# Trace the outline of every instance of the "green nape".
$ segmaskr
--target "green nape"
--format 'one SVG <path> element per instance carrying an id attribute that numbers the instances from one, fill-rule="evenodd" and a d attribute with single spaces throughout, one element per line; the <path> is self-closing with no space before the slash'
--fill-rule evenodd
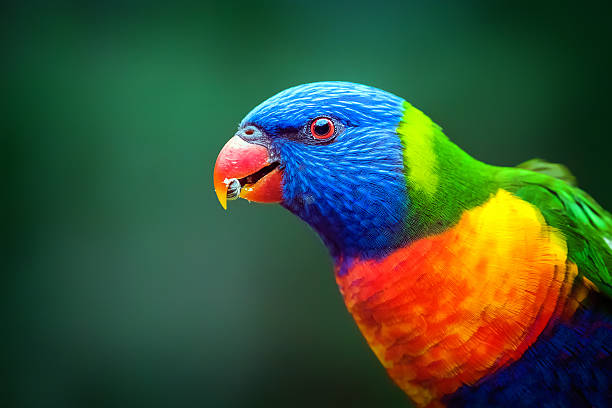
<path id="1" fill-rule="evenodd" d="M 612 298 L 612 216 L 600 206 L 594 199 L 574 185 L 575 179 L 565 166 L 534 159 L 514 167 L 500 167 L 488 165 L 473 158 L 463 151 L 446 137 L 439 126 L 422 112 L 405 101 L 404 113 L 397 130 L 404 148 L 404 164 L 410 209 L 406 221 L 409 235 L 413 240 L 442 232 L 456 224 L 464 212 L 482 204 L 500 189 L 505 189 L 538 208 L 547 224 L 560 231 L 567 243 L 568 259 L 578 265 L 579 273 L 594 284 L 599 291 Z"/>
<path id="2" fill-rule="evenodd" d="M 440 232 L 454 225 L 459 219 L 464 211 L 482 204 L 496 191 L 495 175 L 499 168 L 485 164 L 473 158 L 462 150 L 445 136 L 441 128 L 422 112 L 407 102 L 404 102 L 404 113 L 397 130 L 403 145 L 407 188 L 410 201 L 410 210 L 407 221 L 410 236 L 415 239 Z"/>

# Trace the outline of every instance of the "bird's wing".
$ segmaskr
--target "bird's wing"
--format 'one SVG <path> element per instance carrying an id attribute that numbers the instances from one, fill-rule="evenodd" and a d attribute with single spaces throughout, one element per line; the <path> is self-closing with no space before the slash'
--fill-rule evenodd
<path id="1" fill-rule="evenodd" d="M 552 163 L 541 159 L 532 159 L 515 166 L 518 168 L 529 170 L 539 173 L 545 174 L 564 181 L 571 186 L 577 186 L 577 182 L 575 177 L 565 165 L 556 163 Z"/>
<path id="2" fill-rule="evenodd" d="M 568 173 L 571 180 L 575 180 L 563 165 L 564 172 L 558 173 L 561 177 L 551 174 L 549 170 L 556 165 L 540 161 L 532 162 L 537 164 L 536 168 L 523 167 L 519 169 L 508 169 L 502 173 L 504 183 L 511 192 L 539 208 L 547 223 L 561 231 L 566 239 L 568 248 L 568 258 L 578 266 L 579 273 L 591 281 L 599 290 L 612 300 L 612 216 L 584 191 L 568 183 Z M 545 171 L 538 171 L 543 162 Z"/>

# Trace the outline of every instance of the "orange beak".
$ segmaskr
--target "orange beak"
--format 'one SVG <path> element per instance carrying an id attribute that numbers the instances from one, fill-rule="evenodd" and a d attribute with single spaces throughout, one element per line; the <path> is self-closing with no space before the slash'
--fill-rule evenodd
<path id="1" fill-rule="evenodd" d="M 214 187 L 218 198 L 223 208 L 227 209 L 227 200 L 232 200 L 240 197 L 251 201 L 269 203 L 282 202 L 282 170 L 278 167 L 280 163 L 270 161 L 268 150 L 263 146 L 247 142 L 238 136 L 233 136 L 225 145 L 219 154 L 214 169 Z"/>

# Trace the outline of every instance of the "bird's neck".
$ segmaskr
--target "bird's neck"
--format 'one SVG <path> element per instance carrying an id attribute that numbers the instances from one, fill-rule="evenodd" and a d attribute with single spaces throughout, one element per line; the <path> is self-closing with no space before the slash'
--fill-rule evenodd
<path id="1" fill-rule="evenodd" d="M 537 208 L 504 190 L 500 191 L 482 205 L 466 211 L 455 226 L 442 233 L 417 240 L 379 260 L 342 259 L 336 266 L 336 279 L 348 309 L 371 347 L 395 382 L 420 406 L 428 406 L 444 395 L 452 393 L 464 384 L 472 385 L 499 368 L 518 360 L 552 320 L 570 318 L 578 305 L 570 296 L 577 273 L 576 265 L 567 260 L 565 242 L 558 232 L 542 223 L 542 217 Z M 578 285 L 572 295 L 579 299 L 584 298 L 585 288 Z"/>
<path id="2" fill-rule="evenodd" d="M 422 112 L 405 102 L 405 111 L 397 130 L 404 148 L 404 167 L 410 210 L 407 216 L 407 235 L 414 240 L 444 231 L 456 224 L 464 211 L 484 203 L 497 189 L 495 181 L 496 167 L 487 165 L 473 158 L 448 139 L 440 127 Z"/>
<path id="3" fill-rule="evenodd" d="M 299 145 L 288 143 L 283 146 L 283 156 L 297 161 L 286 168 L 285 201 L 283 205 L 301 218 L 317 231 L 337 263 L 355 257 L 362 259 L 379 259 L 415 240 L 441 232 L 453 226 L 465 210 L 484 203 L 496 189 L 492 181 L 496 169 L 470 157 L 447 138 L 439 127 L 420 111 L 406 102 L 396 128 L 382 131 L 374 137 L 366 131 L 362 136 L 339 141 L 325 153 L 326 168 L 312 168 L 299 163 L 321 161 L 319 149 L 300 149 Z M 346 162 L 353 164 L 347 168 Z"/>
<path id="4" fill-rule="evenodd" d="M 401 142 L 404 192 L 404 205 L 399 228 L 397 220 L 392 221 L 395 226 L 394 239 L 388 241 L 389 245 L 383 248 L 377 248 L 369 253 L 347 250 L 341 247 L 334 255 L 337 265 L 349 265 L 352 258 L 367 259 L 383 258 L 393 251 L 419 239 L 438 234 L 451 228 L 457 223 L 464 212 L 486 202 L 499 189 L 499 183 L 496 179 L 499 168 L 485 164 L 473 158 L 448 139 L 440 127 L 422 112 L 406 102 L 403 115 L 396 132 Z M 379 235 L 385 234 L 387 230 L 383 228 L 376 231 Z M 347 268 L 341 267 L 341 272 Z"/>

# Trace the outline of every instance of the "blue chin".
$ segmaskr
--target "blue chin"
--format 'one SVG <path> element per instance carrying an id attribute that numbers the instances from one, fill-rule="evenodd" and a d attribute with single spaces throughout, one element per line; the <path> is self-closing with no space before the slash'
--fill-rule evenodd
<path id="1" fill-rule="evenodd" d="M 380 258 L 407 241 L 405 225 L 409 204 L 403 168 L 402 145 L 395 132 L 372 128 L 349 129 L 334 142 L 328 145 L 309 146 L 287 140 L 279 148 L 284 167 L 283 205 L 311 226 L 320 236 L 334 257 Z"/>

